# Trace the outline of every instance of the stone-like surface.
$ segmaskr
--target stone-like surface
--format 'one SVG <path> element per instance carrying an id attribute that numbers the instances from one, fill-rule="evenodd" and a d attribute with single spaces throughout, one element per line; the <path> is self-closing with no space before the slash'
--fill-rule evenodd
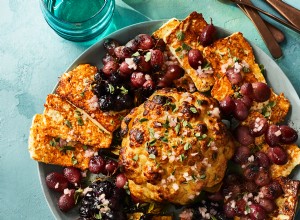
<path id="1" fill-rule="evenodd" d="M 110 28 L 102 35 L 92 42 L 82 43 L 69 42 L 56 35 L 49 27 L 43 18 L 37 1 L 2 0 L 0 10 L 0 146 L 1 150 L 0 157 L 0 219 L 53 219 L 45 201 L 39 182 L 36 162 L 30 160 L 27 148 L 28 135 L 32 116 L 36 113 L 42 112 L 46 95 L 51 92 L 57 81 L 58 76 L 62 74 L 72 61 L 90 45 L 109 33 L 120 28 L 147 19 L 143 16 L 133 11 L 120 0 L 116 0 L 117 4 L 116 11 Z M 208 21 L 212 16 L 214 24 L 234 31 L 241 31 L 249 39 L 268 53 L 263 42 L 250 21 L 234 5 L 226 5 L 214 0 L 140 0 L 136 1 L 130 0 L 125 0 L 129 5 L 152 19 L 166 19 L 172 17 L 183 18 L 194 10 L 202 12 Z M 276 61 L 289 78 L 299 94 L 300 90 L 300 52 L 299 35 L 279 25 L 286 33 L 286 41 L 282 44 L 284 57 Z M 272 11 L 265 3 L 255 0 L 255 4 Z M 300 3 L 296 0 L 288 1 L 300 9 Z"/>

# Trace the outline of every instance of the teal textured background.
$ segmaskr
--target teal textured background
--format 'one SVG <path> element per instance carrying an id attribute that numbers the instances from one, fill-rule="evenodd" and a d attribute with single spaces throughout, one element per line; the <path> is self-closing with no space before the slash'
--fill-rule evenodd
<path id="1" fill-rule="evenodd" d="M 173 17 L 184 18 L 192 11 L 201 12 L 208 21 L 211 17 L 215 25 L 234 31 L 240 31 L 250 40 L 269 54 L 261 38 L 252 24 L 235 5 L 226 5 L 215 0 L 116 0 L 117 5 L 113 21 L 108 30 L 92 42 L 80 43 L 70 42 L 61 38 L 54 33 L 43 19 L 38 1 L 1 0 L 0 15 L 0 149 L 0 219 L 54 219 L 44 198 L 39 182 L 36 162 L 30 159 L 27 149 L 28 134 L 32 116 L 43 111 L 43 105 L 46 95 L 51 92 L 56 83 L 58 78 L 73 61 L 77 57 L 86 49 L 95 42 L 106 35 L 122 27 L 149 19 L 167 19 Z M 275 61 L 287 75 L 299 95 L 300 91 L 300 35 L 284 27 L 273 22 L 284 31 L 287 40 L 281 44 L 285 56 Z M 252 0 L 255 4 L 271 12 L 275 12 L 261 0 Z M 287 0 L 296 7 L 300 9 L 300 2 L 296 0 Z"/>

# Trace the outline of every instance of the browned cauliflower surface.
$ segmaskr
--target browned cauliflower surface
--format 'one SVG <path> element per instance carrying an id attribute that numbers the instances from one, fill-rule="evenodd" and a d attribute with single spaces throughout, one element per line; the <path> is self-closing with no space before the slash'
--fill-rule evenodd
<path id="1" fill-rule="evenodd" d="M 145 202 L 170 202 L 178 204 L 187 204 L 195 199 L 204 188 L 212 187 L 221 182 L 223 178 L 227 165 L 227 161 L 232 157 L 234 150 L 234 145 L 231 137 L 228 133 L 226 126 L 222 123 L 219 114 L 219 110 L 216 101 L 197 92 L 192 94 L 185 92 L 179 92 L 175 90 L 165 89 L 156 92 L 142 105 L 132 110 L 130 114 L 124 118 L 121 127 L 121 132 L 124 137 L 122 143 L 122 148 L 120 154 L 120 162 L 129 181 L 129 188 L 132 195 Z"/>

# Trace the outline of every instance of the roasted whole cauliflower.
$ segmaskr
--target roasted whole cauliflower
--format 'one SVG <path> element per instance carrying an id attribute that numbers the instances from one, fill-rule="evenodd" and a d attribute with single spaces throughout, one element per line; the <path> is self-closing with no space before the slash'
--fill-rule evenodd
<path id="1" fill-rule="evenodd" d="M 200 193 L 205 188 L 210 188 L 216 186 L 223 178 L 227 165 L 227 161 L 232 157 L 234 150 L 234 144 L 232 138 L 228 132 L 226 126 L 221 122 L 219 109 L 215 100 L 207 97 L 197 92 L 193 93 L 181 92 L 173 89 L 166 89 L 155 92 L 145 103 L 134 109 L 123 120 L 121 127 L 121 133 L 123 136 L 122 147 L 120 153 L 120 162 L 128 179 L 130 192 L 135 197 L 144 202 L 169 202 L 183 205 L 192 202 Z"/>

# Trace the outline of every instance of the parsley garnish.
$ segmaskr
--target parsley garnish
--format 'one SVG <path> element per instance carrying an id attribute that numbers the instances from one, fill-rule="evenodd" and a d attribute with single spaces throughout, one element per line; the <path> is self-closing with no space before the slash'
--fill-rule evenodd
<path id="1" fill-rule="evenodd" d="M 178 52 L 182 50 L 182 48 L 181 47 L 177 47 L 175 50 L 175 52 Z"/>
<path id="2" fill-rule="evenodd" d="M 180 130 L 181 124 L 179 123 L 177 123 L 175 127 L 176 136 L 177 135 L 178 135 Z"/>
<path id="3" fill-rule="evenodd" d="M 139 159 L 139 155 L 137 153 L 133 158 L 134 161 L 137 161 Z"/>
<path id="4" fill-rule="evenodd" d="M 244 67 L 242 69 L 244 73 L 249 73 L 250 72 L 250 68 Z"/>
<path id="5" fill-rule="evenodd" d="M 80 117 L 78 117 L 77 120 L 77 122 L 79 126 L 83 126 L 84 124 L 83 119 Z"/>
<path id="6" fill-rule="evenodd" d="M 200 133 L 196 133 L 195 136 L 198 140 L 202 140 L 206 138 L 208 136 L 206 134 L 202 134 L 202 136 Z"/>
<path id="7" fill-rule="evenodd" d="M 186 158 L 184 154 L 181 154 L 179 157 L 179 158 L 182 163 L 185 159 Z"/>
<path id="8" fill-rule="evenodd" d="M 149 120 L 146 118 L 142 118 L 138 121 L 141 123 Z"/>
<path id="9" fill-rule="evenodd" d="M 86 149 L 87 151 L 88 147 L 87 145 L 83 145 L 82 147 L 85 151 Z"/>
<path id="10" fill-rule="evenodd" d="M 200 179 L 205 179 L 206 177 L 205 173 L 204 175 L 203 173 L 201 176 L 200 174 Z"/>
<path id="11" fill-rule="evenodd" d="M 190 123 L 188 121 L 184 120 L 183 121 L 183 125 L 184 127 L 188 127 L 192 129 L 192 127 Z"/>
<path id="12" fill-rule="evenodd" d="M 140 56 L 140 53 L 138 51 L 133 54 L 132 55 L 133 57 Z"/>
<path id="13" fill-rule="evenodd" d="M 150 61 L 151 57 L 151 52 L 149 52 L 151 51 L 147 52 L 145 56 L 144 55 L 145 58 L 146 63 L 147 62 Z"/>
<path id="14" fill-rule="evenodd" d="M 75 149 L 75 147 L 71 146 L 62 146 L 64 147 L 60 147 L 59 150 L 62 152 L 66 152 L 68 150 L 74 151 Z"/>
<path id="15" fill-rule="evenodd" d="M 153 154 L 150 154 L 149 157 L 151 159 L 155 159 L 157 157 Z"/>
<path id="16" fill-rule="evenodd" d="M 72 156 L 71 161 L 73 165 L 76 165 L 78 162 L 76 158 L 72 152 Z"/>
<path id="17" fill-rule="evenodd" d="M 191 148 L 193 146 L 189 143 L 186 143 L 184 146 L 184 150 L 187 150 Z"/>
<path id="18" fill-rule="evenodd" d="M 122 85 L 119 89 L 121 90 L 121 94 L 125 95 L 128 94 L 128 90 L 123 86 Z"/>
<path id="19" fill-rule="evenodd" d="M 150 141 L 149 144 L 150 146 L 154 146 L 156 142 L 156 139 L 154 139 Z"/>
<path id="20" fill-rule="evenodd" d="M 168 138 L 164 136 L 164 137 L 161 138 L 161 141 L 165 143 L 168 143 Z"/>
<path id="21" fill-rule="evenodd" d="M 65 120 L 64 123 L 67 127 L 72 128 L 72 125 L 70 121 L 69 120 Z"/>
<path id="22" fill-rule="evenodd" d="M 183 50 L 187 50 L 187 51 L 191 50 L 191 47 L 188 45 L 184 43 L 182 44 L 182 48 Z"/>
<path id="23" fill-rule="evenodd" d="M 108 83 L 109 91 L 111 94 L 114 94 L 115 89 L 113 85 L 109 84 Z"/>
<path id="24" fill-rule="evenodd" d="M 182 31 L 177 31 L 176 34 L 177 39 L 181 41 L 184 40 L 185 35 L 184 34 Z"/>
<path id="25" fill-rule="evenodd" d="M 198 112 L 196 108 L 194 107 L 190 107 L 190 111 L 195 114 L 196 113 Z"/>
<path id="26" fill-rule="evenodd" d="M 203 101 L 201 100 L 197 100 L 198 105 L 201 106 Z"/>

